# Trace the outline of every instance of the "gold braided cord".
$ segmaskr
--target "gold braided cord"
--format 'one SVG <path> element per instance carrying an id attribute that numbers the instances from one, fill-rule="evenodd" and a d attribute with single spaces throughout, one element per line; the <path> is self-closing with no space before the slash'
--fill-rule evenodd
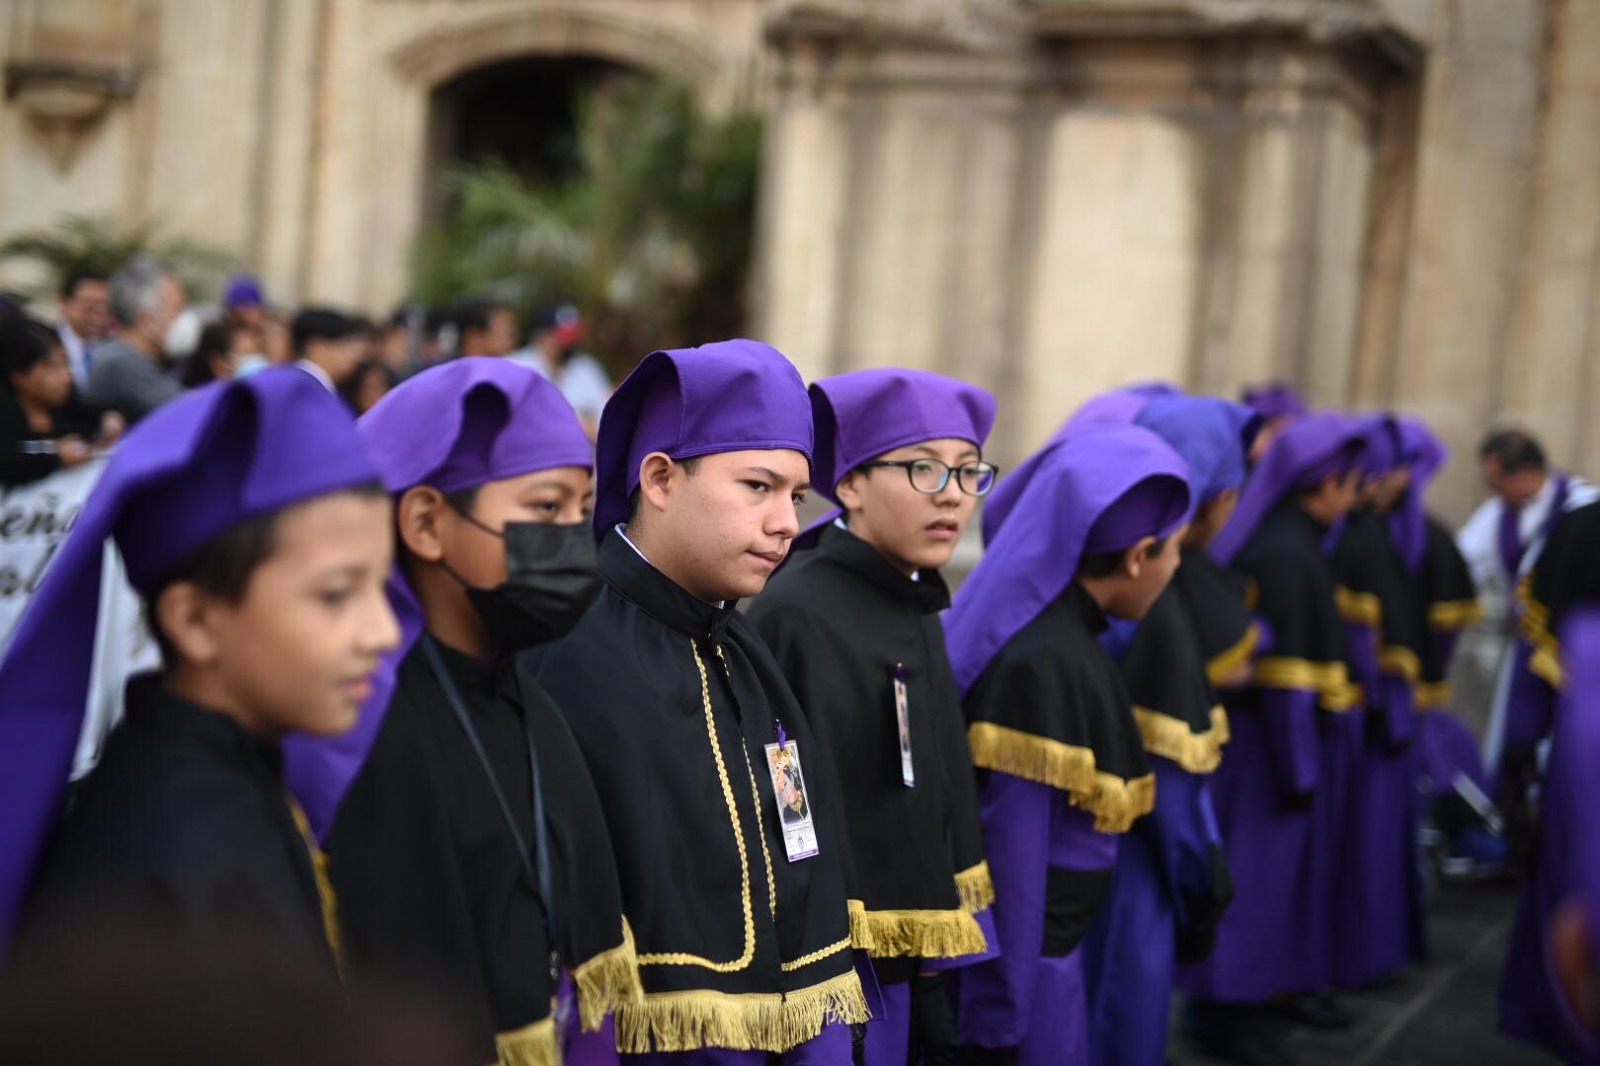
<path id="1" fill-rule="evenodd" d="M 1153 808 L 1155 788 L 1153 774 L 1128 781 L 1097 769 L 1092 750 L 982 720 L 969 726 L 969 741 L 974 765 L 1044 784 L 1067 793 L 1071 804 L 1095 815 L 1095 828 L 1102 832 L 1126 832 L 1136 818 Z"/>
<path id="2" fill-rule="evenodd" d="M 1421 680 L 1421 663 L 1415 652 L 1402 646 L 1385 645 L 1379 653 L 1379 666 L 1383 672 L 1398 676 L 1414 686 Z"/>
<path id="3" fill-rule="evenodd" d="M 781 971 L 787 973 L 794 972 L 852 947 L 852 938 L 847 937 L 834 943 L 790 961 L 784 962 L 780 964 Z"/>
<path id="4" fill-rule="evenodd" d="M 690 639 L 691 650 L 699 675 L 704 715 L 715 766 L 732 827 L 740 862 L 744 950 L 738 958 L 727 962 L 718 962 L 686 952 L 640 953 L 637 960 L 641 967 L 653 965 L 698 966 L 719 973 L 733 973 L 747 968 L 755 956 L 756 936 L 750 880 L 749 859 L 736 802 L 717 735 L 706 669 L 697 645 Z M 619 1041 L 621 1011 L 619 1007 Z"/>
<path id="5" fill-rule="evenodd" d="M 865 910 L 851 915 L 851 944 L 875 958 L 906 957 L 929 958 L 947 958 L 980 953 L 988 948 L 981 928 L 971 914 L 959 909 L 949 910 L 916 909 L 912 910 Z"/>
<path id="6" fill-rule="evenodd" d="M 1421 682 L 1415 686 L 1415 708 L 1420 711 L 1431 710 L 1448 705 L 1452 699 L 1451 683 L 1447 680 L 1429 682 Z"/>
<path id="7" fill-rule="evenodd" d="M 1534 650 L 1529 660 L 1529 667 L 1531 671 L 1557 689 L 1564 687 L 1565 676 L 1561 661 L 1559 647 L 1552 637 Z"/>
<path id="8" fill-rule="evenodd" d="M 1481 604 L 1475 599 L 1440 601 L 1429 606 L 1428 621 L 1431 628 L 1438 630 L 1454 630 L 1463 628 L 1480 620 L 1483 614 Z"/>
<path id="9" fill-rule="evenodd" d="M 298 832 L 307 850 L 311 865 L 315 889 L 317 894 L 324 935 L 341 982 L 344 978 L 344 959 L 337 900 L 329 872 L 329 861 L 325 852 L 318 846 L 303 808 L 292 794 L 286 792 L 285 797 Z"/>
<path id="10" fill-rule="evenodd" d="M 1237 673 L 1247 662 L 1258 646 L 1261 634 L 1260 624 L 1251 622 L 1245 633 L 1237 643 L 1209 660 L 1206 668 L 1209 681 L 1215 686 L 1220 686 Z"/>
<path id="11" fill-rule="evenodd" d="M 652 1051 L 681 1052 L 710 1047 L 781 1053 L 817 1036 L 825 1023 L 860 1024 L 871 1018 L 856 971 L 849 970 L 810 987 L 782 993 L 725 993 L 707 990 L 647 993 L 642 1003 L 622 1005 L 616 1013 L 617 1050 L 638 1055 Z"/>
<path id="12" fill-rule="evenodd" d="M 1205 733 L 1195 733 L 1186 721 L 1135 704 L 1133 712 L 1147 751 L 1171 760 L 1190 773 L 1202 774 L 1213 772 L 1221 763 L 1223 745 L 1230 739 L 1226 711 L 1219 706 L 1210 710 L 1210 727 Z"/>
<path id="13" fill-rule="evenodd" d="M 1376 627 L 1380 624 L 1382 612 L 1381 602 L 1375 593 L 1353 590 L 1343 586 L 1337 586 L 1335 596 L 1337 608 L 1342 618 L 1348 622 Z"/>
<path id="14" fill-rule="evenodd" d="M 495 1040 L 499 1066 L 561 1066 L 561 1058 L 557 1046 L 553 1015 L 518 1029 L 495 1034 Z"/>
<path id="15" fill-rule="evenodd" d="M 758 836 L 766 878 L 769 912 L 775 921 L 777 916 L 777 905 L 775 881 L 770 853 L 765 835 L 761 793 L 756 781 L 747 748 L 741 747 L 741 751 L 744 757 L 758 826 Z M 718 645 L 716 649 L 719 660 L 726 662 L 722 647 Z"/>
<path id="16" fill-rule="evenodd" d="M 1310 690 L 1318 693 L 1321 707 L 1334 712 L 1346 711 L 1362 702 L 1364 697 L 1361 687 L 1350 680 L 1346 664 L 1339 662 L 1315 662 L 1301 658 L 1282 656 L 1268 656 L 1257 661 L 1254 682 L 1258 687 L 1287 689 Z"/>
<path id="17" fill-rule="evenodd" d="M 1244 581 L 1244 599 L 1248 608 L 1254 610 L 1259 606 L 1260 588 L 1254 578 L 1246 577 Z"/>
<path id="18" fill-rule="evenodd" d="M 620 1003 L 637 1001 L 642 994 L 638 970 L 638 959 L 632 930 L 625 916 L 622 920 L 622 942 L 615 947 L 601 952 L 572 968 L 582 1028 L 587 1032 L 598 1029 L 606 1014 L 612 1012 Z"/>
<path id="19" fill-rule="evenodd" d="M 955 874 L 955 880 L 963 909 L 970 914 L 975 914 L 989 908 L 995 901 L 995 892 L 988 864 L 986 860 Z"/>

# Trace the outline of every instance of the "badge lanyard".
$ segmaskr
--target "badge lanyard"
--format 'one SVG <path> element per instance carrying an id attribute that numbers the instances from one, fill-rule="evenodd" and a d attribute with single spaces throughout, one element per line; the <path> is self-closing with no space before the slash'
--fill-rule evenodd
<path id="1" fill-rule="evenodd" d="M 421 641 L 432 669 L 485 774 L 515 845 L 524 874 L 537 889 L 544 917 L 552 979 L 558 979 L 557 927 L 550 859 L 550 845 L 537 756 L 531 725 L 524 713 L 523 724 L 527 739 L 531 776 L 536 850 L 530 862 L 528 845 L 518 827 L 509 802 L 493 769 L 481 740 L 471 720 L 464 702 L 431 636 L 424 634 Z"/>

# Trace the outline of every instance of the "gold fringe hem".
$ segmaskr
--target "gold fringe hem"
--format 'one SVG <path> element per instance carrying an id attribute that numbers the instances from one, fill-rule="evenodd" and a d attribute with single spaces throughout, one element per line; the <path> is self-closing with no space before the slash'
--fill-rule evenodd
<path id="1" fill-rule="evenodd" d="M 877 911 L 864 909 L 850 912 L 852 945 L 876 958 L 906 957 L 947 958 L 980 953 L 987 949 L 987 942 L 976 920 L 964 910 L 897 910 Z"/>
<path id="2" fill-rule="evenodd" d="M 1226 712 L 1219 706 L 1210 711 L 1211 728 L 1203 733 L 1195 733 L 1186 721 L 1137 705 L 1132 709 L 1147 752 L 1169 759 L 1187 772 L 1201 774 L 1213 772 L 1221 763 L 1222 748 L 1229 738 Z"/>
<path id="3" fill-rule="evenodd" d="M 1556 689 L 1564 688 L 1565 678 L 1560 656 L 1558 644 L 1553 639 L 1547 638 L 1534 649 L 1529 661 L 1529 669 L 1537 676 L 1543 679 Z"/>
<path id="4" fill-rule="evenodd" d="M 1128 781 L 1097 769 L 1092 750 L 987 722 L 976 722 L 969 727 L 969 744 L 974 764 L 980 768 L 1006 773 L 1067 792 L 1072 805 L 1095 815 L 1095 828 L 1102 832 L 1126 832 L 1137 818 L 1153 808 L 1155 788 L 1153 774 Z"/>
<path id="5" fill-rule="evenodd" d="M 1338 586 L 1335 595 L 1337 608 L 1342 618 L 1347 622 L 1364 625 L 1375 628 L 1380 624 L 1382 613 L 1381 602 L 1375 593 L 1359 591 L 1342 586 Z"/>
<path id="6" fill-rule="evenodd" d="M 553 1017 L 548 1017 L 518 1029 L 496 1034 L 495 1040 L 499 1066 L 561 1066 L 561 1057 L 558 1051 Z"/>
<path id="7" fill-rule="evenodd" d="M 1447 680 L 1431 682 L 1421 682 L 1415 686 L 1415 706 L 1418 711 L 1428 711 L 1446 706 L 1452 701 L 1452 692 L 1451 683 Z"/>
<path id="8" fill-rule="evenodd" d="M 1346 664 L 1339 662 L 1316 662 L 1299 658 L 1280 656 L 1269 656 L 1258 661 L 1254 681 L 1257 687 L 1308 690 L 1318 692 L 1321 707 L 1331 712 L 1347 711 L 1364 700 L 1362 688 L 1350 680 Z"/>
<path id="9" fill-rule="evenodd" d="M 1475 599 L 1468 600 L 1444 601 L 1431 604 L 1428 611 L 1429 627 L 1436 630 L 1454 630 L 1463 628 L 1480 620 L 1483 615 L 1481 604 Z"/>
<path id="10" fill-rule="evenodd" d="M 963 910 L 970 914 L 976 914 L 992 906 L 995 901 L 995 892 L 987 860 L 956 874 L 955 879 Z"/>
<path id="11" fill-rule="evenodd" d="M 708 990 L 646 993 L 639 1003 L 620 1004 L 616 1012 L 617 1049 L 623 1053 L 640 1054 L 652 1051 L 680 1052 L 712 1047 L 782 1053 L 818 1035 L 827 1021 L 848 1024 L 865 1023 L 871 1016 L 857 975 L 852 969 L 818 984 L 786 993 L 724 993 Z"/>
<path id="12" fill-rule="evenodd" d="M 1392 645 L 1383 647 L 1379 656 L 1379 668 L 1385 673 L 1399 677 L 1415 687 L 1419 683 L 1421 676 L 1421 663 L 1415 652 L 1402 646 Z"/>
<path id="13" fill-rule="evenodd" d="M 1259 623 L 1252 622 L 1241 639 L 1233 646 L 1209 660 L 1206 667 L 1208 678 L 1213 686 L 1220 686 L 1238 672 L 1240 668 L 1247 664 L 1259 644 L 1261 631 Z"/>
<path id="14" fill-rule="evenodd" d="M 599 1028 L 605 1016 L 624 1003 L 638 1002 L 642 994 L 635 941 L 625 916 L 622 921 L 623 940 L 619 945 L 598 954 L 575 967 L 572 972 L 576 989 L 580 1023 L 584 1031 L 594 1031 Z"/>

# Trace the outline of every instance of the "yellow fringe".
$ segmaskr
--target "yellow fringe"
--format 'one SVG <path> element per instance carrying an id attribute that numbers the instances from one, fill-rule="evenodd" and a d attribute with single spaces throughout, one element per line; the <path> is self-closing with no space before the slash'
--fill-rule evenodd
<path id="1" fill-rule="evenodd" d="M 1332 712 L 1344 712 L 1361 703 L 1364 697 L 1361 687 L 1350 680 L 1346 664 L 1339 662 L 1314 662 L 1300 658 L 1272 656 L 1259 660 L 1256 666 L 1254 681 L 1259 687 L 1310 690 L 1319 693 L 1321 707 Z"/>
<path id="2" fill-rule="evenodd" d="M 1147 751 L 1171 760 L 1190 773 L 1211 773 L 1221 764 L 1223 746 L 1229 738 L 1226 712 L 1219 706 L 1210 711 L 1211 728 L 1205 733 L 1194 733 L 1188 723 L 1180 719 L 1137 705 L 1132 709 Z"/>
<path id="3" fill-rule="evenodd" d="M 1207 668 L 1208 679 L 1216 687 L 1232 676 L 1247 662 L 1258 646 L 1260 638 L 1260 627 L 1258 623 L 1252 622 L 1241 639 L 1236 644 L 1208 661 Z"/>
<path id="4" fill-rule="evenodd" d="M 976 920 L 964 910 L 925 910 L 852 911 L 851 918 L 851 939 L 853 946 L 876 958 L 903 957 L 946 958 L 979 953 L 986 950 L 987 942 Z"/>
<path id="5" fill-rule="evenodd" d="M 1423 682 L 1415 685 L 1415 705 L 1417 710 L 1425 711 L 1448 705 L 1452 699 L 1451 683 L 1447 680 L 1432 682 Z"/>
<path id="6" fill-rule="evenodd" d="M 575 967 L 572 972 L 576 989 L 581 1027 L 586 1031 L 593 1031 L 599 1028 L 606 1014 L 615 1010 L 621 1003 L 638 1001 L 642 995 L 635 941 L 629 924 L 625 916 L 622 920 L 622 942 L 616 947 L 603 951 Z"/>
<path id="7" fill-rule="evenodd" d="M 1381 603 L 1377 595 L 1369 592 L 1362 592 L 1339 586 L 1336 590 L 1336 605 L 1341 616 L 1348 622 L 1376 627 L 1381 623 Z"/>
<path id="8" fill-rule="evenodd" d="M 1564 686 L 1565 677 L 1560 655 L 1559 646 L 1553 638 L 1546 638 L 1533 652 L 1529 661 L 1529 667 L 1532 672 L 1546 681 L 1558 690 Z"/>
<path id="9" fill-rule="evenodd" d="M 495 1040 L 500 1066 L 561 1066 L 561 1058 L 557 1046 L 553 1016 L 541 1020 L 515 1030 L 495 1034 Z"/>
<path id="10" fill-rule="evenodd" d="M 331 880 L 328 855 L 318 845 L 302 806 L 292 794 L 286 793 L 286 799 L 294 822 L 308 852 L 319 903 L 324 934 L 340 981 L 344 981 L 344 958 L 337 899 Z"/>
<path id="11" fill-rule="evenodd" d="M 1379 657 L 1379 666 L 1383 672 L 1399 676 L 1414 686 L 1421 680 L 1421 665 L 1418 656 L 1410 649 L 1399 646 L 1385 646 L 1381 651 Z"/>
<path id="12" fill-rule="evenodd" d="M 1153 808 L 1155 788 L 1153 774 L 1128 781 L 1097 769 L 1092 750 L 1016 730 L 990 722 L 974 722 L 968 730 L 974 766 L 1006 773 L 1065 791 L 1073 805 L 1095 815 L 1095 828 L 1102 832 L 1126 832 L 1137 818 Z"/>
<path id="13" fill-rule="evenodd" d="M 995 901 L 995 893 L 987 860 L 982 862 L 956 874 L 955 879 L 963 910 L 970 914 L 975 914 L 992 906 Z"/>
<path id="14" fill-rule="evenodd" d="M 708 990 L 646 993 L 641 1003 L 620 1005 L 616 1013 L 617 1050 L 636 1055 L 652 1051 L 682 1052 L 711 1047 L 784 1052 L 818 1035 L 826 1022 L 853 1024 L 869 1021 L 870 1013 L 857 974 L 851 969 L 816 985 L 786 993 L 724 993 Z"/>
<path id="15" fill-rule="evenodd" d="M 1482 619 L 1482 606 L 1475 598 L 1469 600 L 1447 601 L 1435 603 L 1429 607 L 1428 618 L 1430 627 L 1439 630 L 1450 630 L 1463 628 Z"/>
<path id="16" fill-rule="evenodd" d="M 1522 637 L 1533 647 L 1528 667 L 1533 673 L 1558 689 L 1564 686 L 1564 678 L 1559 641 L 1549 630 L 1549 610 L 1531 593 L 1531 575 L 1525 575 L 1518 584 L 1516 596 L 1521 612 L 1519 627 Z"/>

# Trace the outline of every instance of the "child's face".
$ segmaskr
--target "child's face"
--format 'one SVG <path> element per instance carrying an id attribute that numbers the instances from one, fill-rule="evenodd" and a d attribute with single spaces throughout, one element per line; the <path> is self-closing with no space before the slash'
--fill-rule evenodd
<path id="1" fill-rule="evenodd" d="M 1114 599 L 1107 604 L 1108 613 L 1124 619 L 1142 619 L 1151 606 L 1165 589 L 1181 564 L 1181 545 L 1188 527 L 1181 527 L 1169 535 L 1159 551 L 1152 551 L 1137 558 L 1136 566 L 1127 568 L 1118 576 L 1119 586 Z"/>
<path id="2" fill-rule="evenodd" d="M 470 509 L 471 520 L 448 509 L 443 514 L 440 541 L 445 560 L 468 584 L 478 588 L 492 588 L 506 581 L 508 572 L 505 541 L 488 530 L 503 531 L 508 523 L 532 522 L 565 525 L 584 523 L 592 506 L 591 475 L 584 467 L 561 467 L 482 484 Z"/>
<path id="3" fill-rule="evenodd" d="M 838 486 L 838 496 L 847 511 L 850 531 L 871 544 L 902 572 L 940 568 L 950 560 L 978 499 L 961 491 L 955 470 L 982 457 L 973 442 L 957 439 L 938 439 L 900 448 L 878 457 L 879 461 L 936 461 L 929 464 L 935 471 L 939 462 L 953 469 L 944 489 L 932 495 L 916 490 L 906 468 L 877 467 L 852 471 Z"/>
<path id="4" fill-rule="evenodd" d="M 354 725 L 359 707 L 369 695 L 380 655 L 398 644 L 399 632 L 383 588 L 393 558 L 389 499 L 342 493 L 307 501 L 283 512 L 276 522 L 273 551 L 253 572 L 238 604 L 210 604 L 211 655 L 204 665 L 247 727 L 270 737 L 293 731 L 323 735 L 343 733 Z"/>
<path id="5" fill-rule="evenodd" d="M 801 452 L 783 449 L 723 453 L 704 456 L 692 475 L 679 464 L 672 469 L 663 508 L 648 517 L 652 549 L 663 554 L 659 564 L 696 597 L 711 602 L 743 598 L 758 594 L 787 553 L 799 529 L 797 506 L 809 488 L 809 462 Z"/>

